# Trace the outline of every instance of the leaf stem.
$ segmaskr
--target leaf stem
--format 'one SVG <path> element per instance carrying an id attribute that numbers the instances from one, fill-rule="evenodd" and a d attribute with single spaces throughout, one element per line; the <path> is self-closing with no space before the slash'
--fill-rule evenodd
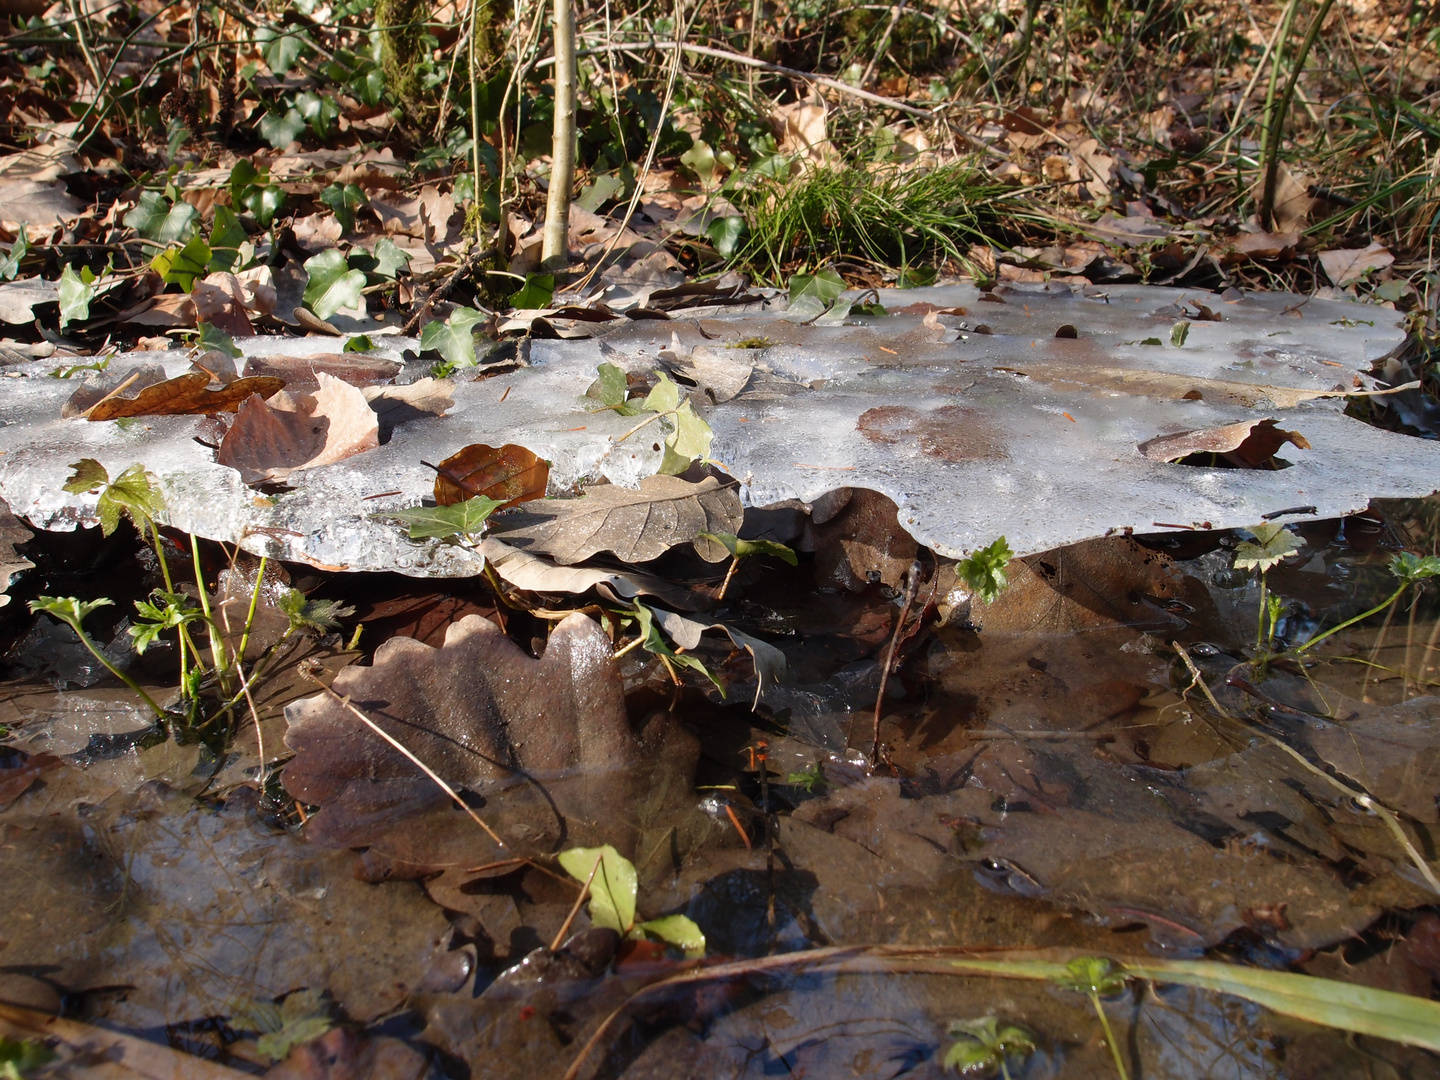
<path id="1" fill-rule="evenodd" d="M 1314 646 L 1344 629 L 1363 621 L 1383 611 L 1398 600 L 1410 583 L 1408 581 L 1401 584 L 1399 588 L 1387 599 L 1374 607 L 1310 639 L 1303 644 L 1295 648 L 1268 658 L 1270 660 L 1301 655 Z"/>
<path id="2" fill-rule="evenodd" d="M 1128 1074 L 1119 1047 L 1104 1010 L 1098 992 L 1092 988 L 1088 993 L 1097 1016 L 1102 1026 L 1105 1037 L 1121 1080 L 1129 1080 Z"/>
<path id="3" fill-rule="evenodd" d="M 108 671 L 141 697 L 154 713 L 157 720 L 164 720 L 168 714 L 139 684 L 110 661 L 83 630 L 78 621 L 64 620 L 75 631 L 81 642 Z"/>

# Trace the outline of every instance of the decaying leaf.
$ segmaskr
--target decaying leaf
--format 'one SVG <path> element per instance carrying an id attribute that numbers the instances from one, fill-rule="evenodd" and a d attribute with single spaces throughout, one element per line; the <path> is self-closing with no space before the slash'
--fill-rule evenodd
<path id="1" fill-rule="evenodd" d="M 638 490 L 609 485 L 587 487 L 582 498 L 549 501 L 497 520 L 495 531 L 505 543 L 528 552 L 546 553 L 562 564 L 578 563 L 602 551 L 610 551 L 627 563 L 644 562 L 658 557 L 673 546 L 694 541 L 702 532 L 737 532 L 744 515 L 735 489 L 710 476 L 695 484 L 673 476 L 654 475 L 643 480 Z"/>
<path id="2" fill-rule="evenodd" d="M 269 376 L 283 379 L 289 393 L 313 392 L 319 388 L 319 375 L 323 373 L 356 387 L 367 387 L 390 382 L 402 368 L 398 362 L 361 353 L 319 353 L 305 356 L 272 355 L 248 358 L 243 369 L 244 376 Z"/>
<path id="3" fill-rule="evenodd" d="M 657 596 L 673 606 L 688 610 L 695 608 L 695 599 L 682 588 L 663 579 L 634 569 L 610 570 L 557 565 L 549 560 L 511 547 L 493 536 L 487 536 L 479 546 L 488 566 L 501 578 L 518 589 L 539 593 L 579 594 L 600 587 L 627 601 L 641 595 Z"/>
<path id="4" fill-rule="evenodd" d="M 33 534 L 13 515 L 4 501 L 0 499 L 0 608 L 9 603 L 7 591 L 11 579 L 17 574 L 35 565 L 18 553 L 15 546 L 30 540 Z"/>
<path id="5" fill-rule="evenodd" d="M 1363 279 L 1366 275 L 1394 264 L 1395 256 L 1380 242 L 1373 242 L 1364 249 L 1335 249 L 1318 252 L 1318 258 L 1327 276 L 1336 288 L 1345 288 Z"/>
<path id="6" fill-rule="evenodd" d="M 485 797 L 482 813 L 510 848 L 498 857 L 549 850 L 569 822 L 571 842 L 596 831 L 593 822 L 604 822 L 605 838 L 623 852 L 634 847 L 624 821 L 643 801 L 652 768 L 693 767 L 698 750 L 692 738 L 673 725 L 645 733 L 645 743 L 631 730 L 610 640 L 593 620 L 575 613 L 552 630 L 540 660 L 529 658 L 490 621 L 472 614 L 450 625 L 440 649 L 396 636 L 377 648 L 372 667 L 348 667 L 335 678 L 334 687 L 453 787 Z M 287 743 L 297 754 L 283 775 L 291 796 L 321 807 L 305 827 L 311 840 L 331 846 L 370 846 L 376 853 L 404 865 L 479 865 L 498 851 L 472 821 L 451 809 L 446 795 L 410 761 L 371 732 L 333 698 L 318 695 L 287 706 Z M 435 810 L 418 825 L 415 816 Z"/>
<path id="7" fill-rule="evenodd" d="M 480 495 L 499 500 L 507 507 L 545 497 L 550 464 L 525 448 L 514 444 L 507 444 L 497 449 L 483 444 L 471 444 L 437 464 L 434 497 L 440 505 L 451 505 Z"/>
<path id="8" fill-rule="evenodd" d="M 718 630 L 726 634 L 736 646 L 749 652 L 753 660 L 757 682 L 754 704 L 758 705 L 766 689 L 785 681 L 786 661 L 783 653 L 776 647 L 726 624 L 718 622 L 706 623 L 657 608 L 651 608 L 655 620 L 675 644 L 687 650 L 694 650 L 700 645 L 701 635 L 707 630 Z"/>
<path id="9" fill-rule="evenodd" d="M 454 385 L 451 381 L 427 377 L 403 386 L 371 386 L 362 388 L 362 393 L 377 417 L 382 441 L 388 438 L 388 433 L 397 425 L 426 417 L 442 416 L 454 406 L 453 391 Z"/>
<path id="10" fill-rule="evenodd" d="M 1287 442 L 1301 449 L 1310 449 L 1310 444 L 1299 432 L 1280 429 L 1273 417 L 1254 421 L 1244 421 L 1219 427 L 1160 436 L 1139 444 L 1138 449 L 1147 459 L 1164 462 L 1175 462 L 1193 454 L 1210 453 L 1221 455 L 1239 467 L 1252 468 L 1265 468 L 1275 453 Z"/>
<path id="11" fill-rule="evenodd" d="M 816 574 L 818 582 L 860 593 L 875 582 L 898 588 L 918 551 L 917 542 L 899 525 L 895 503 L 884 495 L 867 489 L 838 489 L 817 502 L 818 515 L 808 537 L 802 541 L 802 549 L 816 552 Z"/>
<path id="12" fill-rule="evenodd" d="M 242 404 L 215 457 L 218 463 L 238 470 L 247 484 L 283 480 L 296 470 L 328 465 L 379 446 L 377 416 L 358 389 L 322 372 L 318 376 L 320 389 L 314 394 L 267 404 L 258 394 L 249 398 Z"/>
<path id="13" fill-rule="evenodd" d="M 245 400 L 254 395 L 264 399 L 284 388 L 283 380 L 271 377 L 241 378 L 222 385 L 214 385 L 208 372 L 193 372 L 143 386 L 144 372 L 132 381 L 125 375 L 113 389 L 90 405 L 82 405 L 83 401 L 94 395 L 91 388 L 81 387 L 71 398 L 63 415 L 83 415 L 92 422 L 131 417 L 169 415 L 207 415 L 236 411 Z"/>

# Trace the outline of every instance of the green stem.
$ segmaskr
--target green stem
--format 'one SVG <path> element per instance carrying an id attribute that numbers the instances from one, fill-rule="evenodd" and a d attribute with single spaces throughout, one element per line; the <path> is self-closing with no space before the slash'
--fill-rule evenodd
<path id="1" fill-rule="evenodd" d="M 1298 656 L 1324 640 L 1349 627 L 1365 620 L 1383 611 L 1398 600 L 1410 583 L 1405 581 L 1386 601 L 1310 639 L 1298 647 L 1271 659 L 1277 659 L 1283 656 Z"/>
<path id="2" fill-rule="evenodd" d="M 1259 576 L 1259 609 L 1257 617 L 1257 629 L 1256 650 L 1257 654 L 1263 651 L 1265 638 L 1264 630 L 1268 596 L 1266 571 L 1262 569 Z"/>
<path id="3" fill-rule="evenodd" d="M 256 579 L 238 651 L 235 657 L 236 665 L 243 671 L 243 665 L 254 620 L 258 605 L 258 598 L 262 585 L 267 564 L 268 556 L 261 556 Z"/>
<path id="4" fill-rule="evenodd" d="M 66 619 L 67 624 L 75 631 L 82 644 L 94 655 L 96 659 L 118 679 L 139 695 L 152 710 L 158 720 L 166 719 L 167 713 L 137 682 L 111 663 L 82 629 L 77 622 Z"/>
<path id="5" fill-rule="evenodd" d="M 1279 56 L 1278 51 L 1270 85 L 1270 98 L 1267 102 L 1266 144 L 1264 150 L 1264 164 L 1265 170 L 1260 217 L 1263 227 L 1271 229 L 1284 114 L 1288 109 L 1300 76 L 1334 0 L 1323 1 L 1292 63 L 1289 77 L 1278 101 L 1272 100 L 1279 68 Z M 1299 1 L 1293 0 L 1286 13 L 1281 35 L 1287 38 Z"/>
<path id="6" fill-rule="evenodd" d="M 229 693 L 228 664 L 223 649 L 223 637 L 213 617 L 204 578 L 197 537 L 192 533 L 190 538 L 197 590 L 207 630 L 214 667 L 219 681 L 222 693 Z"/>
<path id="7" fill-rule="evenodd" d="M 1129 1080 L 1128 1075 L 1119 1047 L 1105 1013 L 1098 993 L 1092 989 L 1089 993 L 1092 1004 L 1101 1024 L 1118 1073 L 1122 1080 Z"/>
<path id="8" fill-rule="evenodd" d="M 141 528 L 143 533 L 147 527 L 157 557 L 166 591 L 173 594 L 174 588 L 172 576 L 163 549 L 163 544 L 156 525 L 153 519 L 145 518 Z M 183 624 L 177 628 L 177 642 L 179 662 L 180 690 L 182 698 L 188 697 L 187 660 L 187 645 L 191 651 L 195 651 L 186 628 Z"/>

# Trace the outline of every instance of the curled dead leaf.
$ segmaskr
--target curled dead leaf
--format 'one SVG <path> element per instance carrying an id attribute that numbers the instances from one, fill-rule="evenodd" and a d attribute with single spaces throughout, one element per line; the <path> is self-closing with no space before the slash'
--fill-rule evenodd
<path id="1" fill-rule="evenodd" d="M 439 463 L 434 488 L 435 500 L 442 506 L 453 505 L 478 496 L 505 501 L 504 509 L 545 496 L 550 464 L 525 448 L 514 444 L 507 444 L 497 449 L 483 444 L 471 444 Z"/>
<path id="2" fill-rule="evenodd" d="M 276 355 L 247 358 L 243 371 L 245 376 L 271 376 L 283 379 L 289 392 L 313 392 L 319 388 L 318 376 L 323 373 L 353 386 L 365 387 L 387 383 L 400 372 L 402 365 L 395 361 L 359 353 L 320 353 L 307 356 Z"/>
<path id="3" fill-rule="evenodd" d="M 287 395 L 270 404 L 255 395 L 243 402 L 217 453 L 216 462 L 239 471 L 247 484 L 283 480 L 295 471 L 332 464 L 379 446 L 377 417 L 359 390 L 323 372 L 318 375 L 320 387 L 317 393 L 292 399 Z"/>
<path id="4" fill-rule="evenodd" d="M 1279 429 L 1273 417 L 1252 421 L 1244 421 L 1215 428 L 1190 431 L 1158 437 L 1139 444 L 1138 448 L 1142 455 L 1151 460 L 1165 462 L 1175 462 L 1193 454 L 1210 453 L 1221 455 L 1240 468 L 1265 468 L 1281 446 L 1288 442 L 1301 449 L 1310 449 L 1310 443 L 1298 432 Z"/>
<path id="5" fill-rule="evenodd" d="M 284 388 L 284 380 L 271 377 L 241 378 L 219 386 L 213 386 L 209 372 L 192 372 L 161 381 L 147 382 L 153 364 L 124 376 L 114 388 L 93 401 L 94 388 L 81 386 L 62 409 L 62 416 L 70 417 L 82 415 L 93 422 L 130 417 L 172 415 L 212 415 L 222 412 L 233 412 L 252 395 L 267 398 Z"/>

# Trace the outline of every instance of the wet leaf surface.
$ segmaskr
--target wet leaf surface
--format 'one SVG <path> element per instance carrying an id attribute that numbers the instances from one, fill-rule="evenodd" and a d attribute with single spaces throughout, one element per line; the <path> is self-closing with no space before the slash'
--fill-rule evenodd
<path id="1" fill-rule="evenodd" d="M 524 447 L 510 444 L 497 448 L 473 443 L 436 464 L 435 499 L 442 507 L 480 496 L 499 501 L 506 508 L 545 497 L 549 473 L 549 464 Z"/>

